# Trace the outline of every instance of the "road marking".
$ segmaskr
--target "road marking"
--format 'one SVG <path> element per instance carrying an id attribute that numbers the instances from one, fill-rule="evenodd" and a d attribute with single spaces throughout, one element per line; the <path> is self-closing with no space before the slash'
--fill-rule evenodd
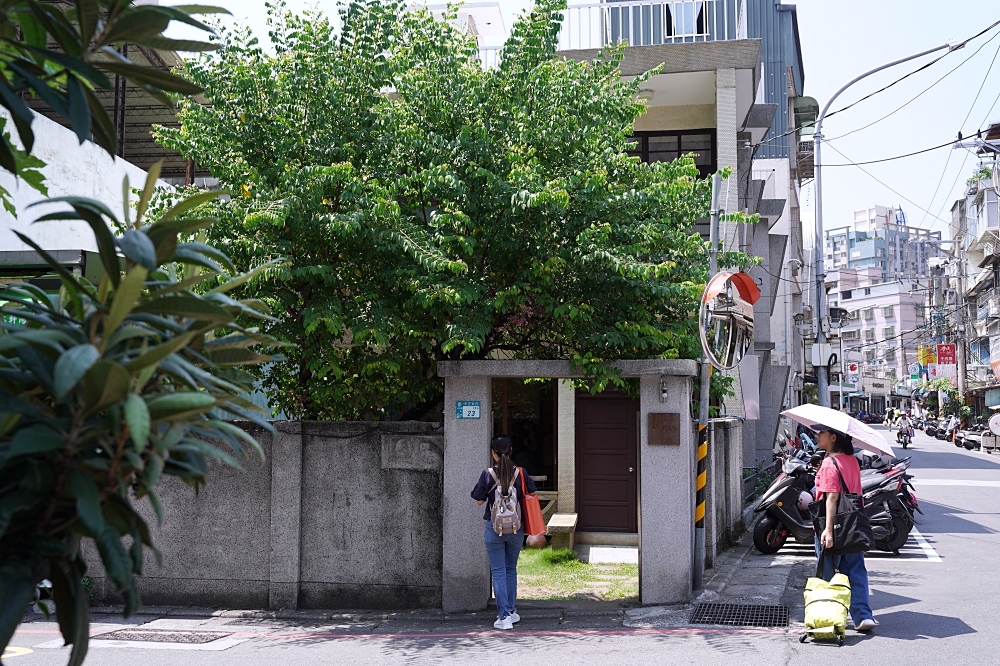
<path id="1" fill-rule="evenodd" d="M 22 647 L 14 647 L 8 646 L 4 651 L 1 658 L 8 658 L 30 654 L 34 651 L 30 649 Z"/>
<path id="2" fill-rule="evenodd" d="M 936 562 L 940 563 L 942 561 L 940 557 L 920 532 L 916 529 L 912 527 L 910 534 L 915 540 L 930 562 Z"/>
<path id="3" fill-rule="evenodd" d="M 915 485 L 925 486 L 929 485 L 934 486 L 958 486 L 981 487 L 1000 487 L 1000 481 L 969 480 L 949 479 L 928 479 L 919 478 L 914 479 Z"/>

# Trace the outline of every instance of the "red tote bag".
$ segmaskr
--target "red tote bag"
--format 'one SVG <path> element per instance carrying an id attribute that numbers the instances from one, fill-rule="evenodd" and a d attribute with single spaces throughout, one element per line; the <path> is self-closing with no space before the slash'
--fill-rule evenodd
<path id="1" fill-rule="evenodd" d="M 524 498 L 524 504 L 525 514 L 524 518 L 525 534 L 529 536 L 544 535 L 547 529 L 544 520 L 537 495 L 527 493 L 524 478 L 526 473 L 524 468 L 520 468 L 521 476 L 522 494 Z"/>

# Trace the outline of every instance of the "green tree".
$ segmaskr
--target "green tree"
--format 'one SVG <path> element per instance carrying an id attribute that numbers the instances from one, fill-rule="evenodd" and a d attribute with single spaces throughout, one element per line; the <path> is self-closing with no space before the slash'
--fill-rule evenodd
<path id="1" fill-rule="evenodd" d="M 598 384 L 614 379 L 600 364 L 610 358 L 697 357 L 695 300 L 706 275 L 704 244 L 692 231 L 694 220 L 707 216 L 710 188 L 688 156 L 672 163 L 645 164 L 627 154 L 632 126 L 645 107 L 636 97 L 644 77 L 624 81 L 618 71 L 623 49 L 612 48 L 594 64 L 569 62 L 555 53 L 564 2 L 544 0 L 517 21 L 495 68 L 483 69 L 475 39 L 449 21 L 389 0 L 357 0 L 342 10 L 340 33 L 320 13 L 290 14 L 279 5 L 271 10 L 272 56 L 244 28 L 221 34 L 221 50 L 187 65 L 186 75 L 204 89 L 210 104 L 182 103 L 179 130 L 159 129 L 160 141 L 207 168 L 238 196 L 211 209 L 224 221 L 209 233 L 243 267 L 280 253 L 291 263 L 255 286 L 255 294 L 285 316 L 266 330 L 277 338 L 295 345 L 286 364 L 273 367 L 262 376 L 278 408 L 297 418 L 369 418 L 387 413 L 392 398 L 413 405 L 412 417 L 442 398 L 435 364 L 444 359 L 506 357 L 567 358 L 588 369 Z M 746 263 L 732 254 L 723 263 Z"/>

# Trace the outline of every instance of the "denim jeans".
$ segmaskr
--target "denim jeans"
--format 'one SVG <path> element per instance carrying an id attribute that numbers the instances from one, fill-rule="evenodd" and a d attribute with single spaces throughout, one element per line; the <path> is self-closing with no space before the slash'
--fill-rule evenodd
<path id="1" fill-rule="evenodd" d="M 486 521 L 484 540 L 491 570 L 494 592 L 499 618 L 504 619 L 516 610 L 517 578 L 516 568 L 523 541 L 523 531 L 514 534 L 498 536 L 492 528 L 490 521 Z"/>
<path id="2" fill-rule="evenodd" d="M 822 578 L 827 581 L 832 579 L 835 569 L 847 576 L 851 587 L 851 596 L 850 613 L 855 625 L 866 619 L 873 619 L 873 614 L 869 602 L 869 593 L 868 576 L 865 564 L 864 553 L 823 557 Z M 820 545 L 818 535 L 814 539 L 815 550 L 818 558 L 820 553 Z"/>

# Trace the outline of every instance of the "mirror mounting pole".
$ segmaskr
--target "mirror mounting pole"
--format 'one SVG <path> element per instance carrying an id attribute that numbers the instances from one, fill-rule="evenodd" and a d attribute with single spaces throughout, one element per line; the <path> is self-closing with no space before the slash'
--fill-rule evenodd
<path id="1" fill-rule="evenodd" d="M 696 485 L 695 528 L 695 544 L 692 587 L 696 592 L 703 588 L 705 545 L 705 499 L 707 479 L 708 428 L 711 371 L 712 365 L 707 352 L 703 348 L 703 355 L 701 365 Z M 717 172 L 712 178 L 710 221 L 709 267 L 708 282 L 718 273 L 717 259 L 719 238 L 721 178 Z"/>

